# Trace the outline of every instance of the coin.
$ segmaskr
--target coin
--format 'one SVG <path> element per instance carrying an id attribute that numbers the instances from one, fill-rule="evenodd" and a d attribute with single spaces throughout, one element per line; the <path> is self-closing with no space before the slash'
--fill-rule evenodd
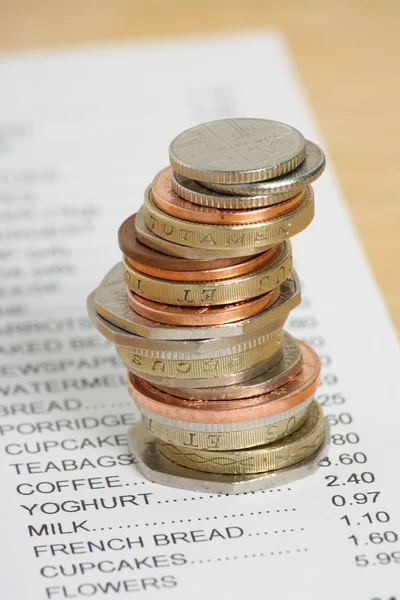
<path id="1" fill-rule="evenodd" d="M 233 266 L 243 262 L 246 257 L 223 258 L 219 259 L 213 255 L 208 259 L 198 259 L 182 258 L 178 256 L 167 254 L 165 252 L 151 246 L 145 245 L 148 240 L 144 239 L 145 243 L 141 243 L 136 227 L 136 220 L 141 221 L 144 229 L 143 217 L 141 218 L 135 214 L 127 218 L 122 224 L 119 229 L 118 234 L 119 245 L 123 253 L 128 257 L 138 261 L 142 264 L 167 270 L 180 271 L 203 271 L 207 269 L 221 269 Z M 149 236 L 154 237 L 149 231 Z"/>
<path id="2" fill-rule="evenodd" d="M 131 427 L 128 433 L 128 439 L 131 450 L 137 459 L 137 468 L 146 478 L 157 484 L 204 493 L 229 494 L 248 493 L 284 485 L 311 475 L 317 470 L 319 461 L 326 456 L 329 444 L 330 429 L 328 424 L 325 420 L 325 433 L 322 445 L 314 454 L 292 466 L 270 472 L 245 475 L 226 475 L 203 472 L 181 466 L 165 458 L 157 449 L 155 439 L 141 422 Z"/>
<path id="3" fill-rule="evenodd" d="M 198 357 L 193 358 L 184 354 L 180 357 L 173 354 L 160 353 L 159 357 L 154 357 L 154 352 L 149 356 L 139 351 L 137 347 L 117 345 L 117 353 L 129 370 L 132 367 L 143 376 L 147 374 L 180 380 L 191 379 L 202 380 L 206 379 L 212 382 L 214 378 L 242 372 L 275 356 L 277 362 L 281 356 L 281 346 L 283 335 L 282 329 L 278 329 L 267 336 L 263 336 L 254 343 L 230 348 L 227 353 L 219 353 L 215 356 Z M 199 380 L 198 385 L 203 384 Z"/>
<path id="4" fill-rule="evenodd" d="M 226 119 L 194 127 L 177 136 L 170 145 L 170 166 L 158 172 L 145 192 L 143 207 L 122 224 L 117 234 L 124 261 L 110 270 L 98 288 L 87 299 L 89 317 L 100 333 L 114 345 L 127 370 L 128 391 L 141 412 L 141 422 L 129 432 L 129 441 L 140 471 L 153 481 L 186 488 L 226 494 L 267 488 L 310 474 L 327 445 L 330 430 L 314 397 L 319 383 L 321 364 L 314 350 L 282 331 L 289 313 L 300 301 L 300 286 L 292 264 L 290 238 L 305 228 L 314 216 L 314 195 L 310 184 L 321 175 L 326 162 L 322 151 L 289 125 L 260 119 Z"/>
<path id="5" fill-rule="evenodd" d="M 181 373 L 175 377 L 159 372 L 155 369 L 145 374 L 138 368 L 133 363 L 125 362 L 125 365 L 130 373 L 137 377 L 142 378 L 161 389 L 164 387 L 173 388 L 185 389 L 193 394 L 194 389 L 211 386 L 215 383 L 215 374 L 208 375 L 206 370 L 201 377 L 188 377 L 182 378 Z M 230 369 L 229 372 L 218 376 L 218 382 L 223 386 L 235 386 L 240 384 L 259 375 L 267 369 L 274 367 L 282 359 L 282 346 L 280 346 L 277 351 L 270 355 L 263 356 L 263 348 L 260 348 L 260 354 L 254 351 L 253 356 L 246 356 L 247 363 L 253 366 L 245 366 L 241 365 L 241 370 Z M 235 360 L 242 361 L 242 357 L 238 355 L 234 355 Z M 176 367 L 176 364 L 171 364 L 172 368 Z M 142 413 L 147 412 L 141 408 Z M 204 363 L 207 368 L 208 364 Z"/>
<path id="6" fill-rule="evenodd" d="M 138 405 L 141 414 L 158 423 L 177 429 L 189 430 L 202 433 L 235 432 L 242 432 L 256 429 L 262 427 L 266 427 L 276 424 L 294 417 L 305 410 L 311 403 L 314 399 L 313 395 L 299 404 L 279 413 L 262 418 L 245 421 L 241 421 L 229 423 L 204 423 L 184 421 L 168 418 L 143 408 L 142 406 Z M 238 389 L 241 385 L 235 385 Z"/>
<path id="7" fill-rule="evenodd" d="M 170 163 L 177 172 L 200 181 L 228 183 L 258 181 L 278 176 L 291 170 L 300 164 L 305 159 L 305 140 L 301 133 L 292 127 L 276 121 L 257 119 L 239 118 L 241 119 L 224 119 L 205 123 L 191 128 L 179 134 L 170 144 Z"/>
<path id="8" fill-rule="evenodd" d="M 227 210 L 246 210 L 257 209 L 274 205 L 287 201 L 295 195 L 291 190 L 268 194 L 253 196 L 235 195 L 235 196 L 213 190 L 209 186 L 212 184 L 202 184 L 194 180 L 173 171 L 171 173 L 171 184 L 174 191 L 182 198 L 195 204 L 205 207 Z M 214 184 L 219 187 L 224 184 Z M 229 184 L 232 186 L 240 184 Z M 275 181 L 274 179 L 268 181 Z"/>
<path id="9" fill-rule="evenodd" d="M 134 353 L 142 356 L 146 356 L 156 359 L 164 359 L 181 360 L 203 358 L 218 358 L 245 351 L 263 344 L 279 330 L 283 328 L 284 318 L 273 322 L 269 327 L 262 330 L 251 331 L 243 335 L 222 338 L 194 339 L 185 340 L 173 339 L 149 339 L 129 332 L 107 321 L 95 310 L 95 294 L 91 293 L 87 300 L 87 307 L 89 316 L 93 324 L 100 333 L 115 344 L 129 348 Z M 171 327 L 172 332 L 175 329 Z"/>
<path id="10" fill-rule="evenodd" d="M 296 431 L 304 422 L 307 416 L 308 408 L 293 416 L 270 425 L 239 431 L 229 431 L 201 432 L 190 429 L 189 423 L 186 429 L 180 428 L 175 428 L 158 422 L 142 414 L 142 421 L 149 431 L 158 439 L 168 443 L 186 448 L 200 449 L 212 451 L 235 450 L 253 447 L 271 443 L 284 438 Z"/>
<path id="11" fill-rule="evenodd" d="M 230 249 L 232 256 L 237 248 L 249 250 L 257 247 L 263 250 L 297 234 L 311 223 L 314 213 L 314 197 L 312 189 L 308 187 L 303 201 L 299 206 L 290 212 L 278 218 L 268 221 L 243 225 L 212 225 L 190 222 L 170 216 L 159 209 L 153 201 L 153 195 L 150 188 L 146 190 L 143 208 L 145 222 L 148 228 L 157 236 L 180 245 L 199 248 Z"/>
<path id="12" fill-rule="evenodd" d="M 303 355 L 298 342 L 285 331 L 282 346 L 283 357 L 273 368 L 264 369 L 263 372 L 253 378 L 248 379 L 239 386 L 230 385 L 225 386 L 218 382 L 218 387 L 196 388 L 196 390 L 190 390 L 178 387 L 170 388 L 166 386 L 158 386 L 161 390 L 178 397 L 196 401 L 203 400 L 238 400 L 242 398 L 249 398 L 268 393 L 285 384 L 286 381 L 295 376 L 301 371 Z"/>
<path id="13" fill-rule="evenodd" d="M 97 289 L 88 298 L 88 309 L 97 326 L 107 338 L 118 343 L 125 344 L 124 340 L 129 340 L 130 333 L 152 340 L 204 340 L 214 338 L 213 346 L 226 345 L 228 338 L 235 338 L 257 332 L 267 333 L 275 329 L 277 323 L 284 323 L 290 311 L 300 303 L 301 296 L 299 280 L 295 272 L 280 286 L 280 294 L 278 299 L 273 305 L 252 317 L 240 321 L 213 326 L 169 326 L 143 317 L 131 309 L 127 297 L 122 265 L 119 263 L 109 271 Z"/>
<path id="14" fill-rule="evenodd" d="M 314 401 L 309 407 L 306 420 L 301 426 L 289 436 L 271 443 L 248 450 L 242 450 L 210 451 L 181 446 L 157 439 L 156 444 L 162 454 L 172 461 L 190 468 L 207 472 L 223 474 L 240 474 L 257 473 L 281 469 L 292 465 L 306 458 L 317 451 L 323 442 L 325 432 L 323 411 L 318 403 Z"/>
<path id="15" fill-rule="evenodd" d="M 148 300 L 137 295 L 127 288 L 127 299 L 130 306 L 136 313 L 148 319 L 161 323 L 184 326 L 205 326 L 220 325 L 239 321 L 253 316 L 270 306 L 280 297 L 280 287 L 254 299 L 228 305 L 200 307 L 185 307 L 159 303 Z"/>
<path id="16" fill-rule="evenodd" d="M 282 412 L 299 404 L 314 394 L 319 382 L 321 366 L 317 355 L 309 346 L 299 341 L 303 355 L 303 363 L 300 373 L 288 380 L 285 384 L 269 393 L 250 398 L 245 398 L 237 400 L 207 401 L 200 399 L 193 399 L 189 401 L 164 392 L 142 379 L 131 374 L 128 377 L 128 388 L 136 403 L 147 410 L 169 418 L 184 421 L 215 423 L 233 423 L 261 418 Z"/>
<path id="17" fill-rule="evenodd" d="M 124 277 L 127 285 L 133 292 L 150 300 L 180 306 L 204 306 L 228 304 L 250 299 L 259 296 L 276 288 L 288 278 L 292 270 L 292 258 L 290 241 L 285 241 L 279 247 L 274 257 L 265 264 L 250 273 L 229 279 L 210 281 L 175 281 L 155 278 L 140 272 L 130 266 L 127 261 L 123 260 Z"/>
<path id="18" fill-rule="evenodd" d="M 241 261 L 233 265 L 219 268 L 208 268 L 201 270 L 186 270 L 185 265 L 182 265 L 182 270 L 169 270 L 161 267 L 156 262 L 151 266 L 141 262 L 140 257 L 130 258 L 125 256 L 124 261 L 135 270 L 155 278 L 176 281 L 191 281 L 206 282 L 227 279 L 231 279 L 238 276 L 250 273 L 255 270 L 268 263 L 278 251 L 279 246 L 275 246 L 264 252 L 251 257 L 247 257 Z M 157 254 L 163 256 L 155 250 L 149 249 L 153 254 L 155 260 Z M 167 261 L 164 261 L 163 267 L 167 265 Z"/>
<path id="19" fill-rule="evenodd" d="M 222 249 L 198 248 L 192 248 L 188 246 L 184 246 L 156 236 L 146 225 L 144 217 L 143 207 L 136 213 L 136 225 L 137 239 L 144 244 L 160 252 L 176 257 L 184 258 L 190 260 L 216 260 L 227 259 L 231 260 L 234 257 L 246 257 L 257 254 L 266 250 L 266 248 L 260 248 L 256 247 L 250 248 L 244 247 Z"/>
<path id="20" fill-rule="evenodd" d="M 205 183 L 204 185 L 215 191 L 233 195 L 257 197 L 261 195 L 276 195 L 286 194 L 295 195 L 320 177 L 324 170 L 326 161 L 324 154 L 320 148 L 314 142 L 306 141 L 306 156 L 304 161 L 297 167 L 288 173 L 270 180 L 250 183 L 229 184 Z"/>
<path id="21" fill-rule="evenodd" d="M 255 209 L 239 210 L 229 210 L 203 206 L 191 202 L 181 198 L 174 190 L 172 186 L 171 175 L 171 168 L 167 167 L 158 173 L 154 179 L 152 185 L 153 198 L 156 205 L 163 211 L 170 215 L 180 219 L 200 223 L 226 225 L 249 224 L 268 220 L 279 217 L 289 212 L 298 206 L 304 199 L 305 190 L 284 202 L 270 206 Z"/>

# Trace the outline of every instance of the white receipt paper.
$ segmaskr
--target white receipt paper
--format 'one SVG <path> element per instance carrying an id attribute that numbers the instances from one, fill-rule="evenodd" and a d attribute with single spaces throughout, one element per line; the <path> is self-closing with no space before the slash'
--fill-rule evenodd
<path id="1" fill-rule="evenodd" d="M 168 160 L 168 144 L 178 132 L 197 123 L 230 116 L 264 117 L 291 123 L 326 150 L 281 38 L 273 32 L 159 43 L 113 45 L 63 52 L 0 57 L 0 256 L 0 337 L 1 567 L 0 597 L 5 600 L 81 600 L 89 598 L 241 599 L 246 595 L 307 600 L 400 600 L 400 563 L 398 342 L 351 223 L 330 165 L 315 186 L 317 214 L 312 225 L 293 240 L 295 262 L 303 284 L 303 304 L 288 317 L 287 330 L 311 344 L 320 354 L 324 369 L 318 397 L 330 422 L 332 435 L 329 456 L 313 476 L 280 488 L 241 495 L 208 495 L 160 486 L 147 481 L 137 472 L 126 441 L 127 428 L 139 418 L 125 387 L 124 370 L 112 346 L 93 329 L 86 316 L 85 297 L 120 258 L 116 234 L 121 221 L 140 207 L 145 187 Z"/>

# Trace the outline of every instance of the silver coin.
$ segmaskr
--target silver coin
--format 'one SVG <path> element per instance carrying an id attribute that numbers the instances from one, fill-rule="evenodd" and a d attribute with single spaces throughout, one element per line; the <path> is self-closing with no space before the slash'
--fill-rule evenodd
<path id="1" fill-rule="evenodd" d="M 137 406 L 141 413 L 149 419 L 176 429 L 187 430 L 192 430 L 198 432 L 214 433 L 223 432 L 236 432 L 252 430 L 263 427 L 269 426 L 295 416 L 306 409 L 314 399 L 314 396 L 311 396 L 298 405 L 286 411 L 271 416 L 253 420 L 234 423 L 210 423 L 182 421 L 177 420 L 161 416 L 138 405 Z"/>
<path id="2" fill-rule="evenodd" d="M 197 387 L 194 393 L 193 391 L 183 388 L 178 381 L 175 387 L 168 387 L 168 383 L 157 386 L 164 391 L 181 398 L 203 400 L 233 400 L 253 397 L 271 392 L 287 382 L 288 379 L 296 375 L 300 372 L 302 364 L 302 352 L 296 340 L 285 331 L 282 344 L 283 357 L 274 367 L 270 368 L 266 367 L 261 373 L 249 378 L 239 386 L 225 385 L 218 380 L 219 386 L 209 387 Z"/>
<path id="3" fill-rule="evenodd" d="M 253 475 L 222 475 L 202 472 L 180 466 L 165 458 L 158 452 L 155 439 L 148 431 L 142 422 L 130 427 L 128 434 L 128 440 L 132 452 L 138 460 L 137 468 L 146 478 L 155 483 L 172 487 L 207 493 L 230 494 L 252 492 L 284 485 L 310 475 L 316 471 L 319 461 L 326 456 L 330 437 L 330 428 L 325 420 L 325 435 L 322 445 L 314 454 L 294 465 L 280 470 Z"/>
<path id="4" fill-rule="evenodd" d="M 284 321 L 278 321 L 274 330 L 268 332 L 258 331 L 252 332 L 243 336 L 238 336 L 231 338 L 219 338 L 187 340 L 150 340 L 127 331 L 109 322 L 97 313 L 95 306 L 95 291 L 88 296 L 87 303 L 88 314 L 92 323 L 102 335 L 117 345 L 126 348 L 140 356 L 164 360 L 197 360 L 211 358 L 222 358 L 245 352 L 263 345 L 275 338 L 278 331 L 282 329 Z"/>
<path id="5" fill-rule="evenodd" d="M 145 221 L 143 207 L 136 213 L 135 223 L 137 238 L 139 241 L 153 249 L 168 255 L 184 258 L 198 260 L 209 259 L 219 259 L 239 257 L 246 257 L 263 252 L 271 246 L 247 248 L 239 247 L 223 249 L 197 248 L 192 248 L 188 246 L 184 246 L 158 237 L 147 228 Z"/>
<path id="6" fill-rule="evenodd" d="M 138 410 L 149 418 L 160 423 L 179 429 L 189 429 L 202 432 L 231 431 L 242 431 L 267 426 L 296 415 L 307 407 L 311 403 L 314 398 L 313 394 L 297 405 L 279 413 L 273 415 L 247 421 L 213 423 L 186 421 L 179 420 L 163 416 L 144 408 L 138 404 Z M 168 386 L 157 386 L 160 390 L 168 391 Z M 176 396 L 176 388 L 170 388 L 172 396 Z M 199 399 L 196 392 L 190 395 L 197 400 Z M 243 382 L 239 385 L 232 385 L 237 389 L 242 388 Z M 275 367 L 274 367 L 266 372 L 274 371 Z M 264 381 L 267 379 L 264 374 Z M 185 392 L 190 392 L 190 390 L 185 390 Z M 227 402 L 233 398 L 228 398 Z M 268 403 L 268 399 L 264 401 Z M 245 380 L 244 384 L 248 383 Z"/>
<path id="7" fill-rule="evenodd" d="M 179 173 L 200 181 L 220 183 L 234 183 L 258 181 L 273 178 L 288 172 L 298 166 L 305 159 L 305 139 L 299 131 L 290 126 L 280 122 L 262 119 L 237 118 L 213 121 L 198 125 L 179 134 L 170 144 L 170 161 L 173 169 Z"/>
<path id="8" fill-rule="evenodd" d="M 148 381 L 161 389 L 170 390 L 182 389 L 185 388 L 189 396 L 194 396 L 193 391 L 203 386 L 212 386 L 215 382 L 215 376 L 210 378 L 193 378 L 195 379 L 166 377 L 145 373 L 135 368 L 132 364 L 122 360 L 129 372 Z M 224 386 L 240 386 L 249 379 L 253 378 L 259 375 L 267 369 L 272 369 L 275 365 L 281 361 L 283 355 L 281 347 L 273 354 L 268 361 L 261 362 L 245 370 L 223 376 L 218 376 L 218 381 Z"/>
<path id="9" fill-rule="evenodd" d="M 324 172 L 326 161 L 325 156 L 322 150 L 314 142 L 306 141 L 306 156 L 304 161 L 296 168 L 282 176 L 269 180 L 251 183 L 221 184 L 212 182 L 204 183 L 205 187 L 209 187 L 211 191 L 227 194 L 242 196 L 249 196 L 257 198 L 270 195 L 280 197 L 282 194 L 288 198 L 295 195 L 318 178 Z"/>
<path id="10" fill-rule="evenodd" d="M 171 181 L 172 187 L 176 194 L 188 201 L 200 205 L 213 208 L 238 210 L 260 208 L 273 205 L 287 200 L 294 195 L 290 189 L 286 191 L 279 192 L 267 195 L 228 195 L 235 192 L 229 192 L 221 193 L 220 189 L 225 188 L 224 184 L 203 184 L 171 170 Z M 231 189 L 237 187 L 243 189 L 246 185 L 250 189 L 258 183 L 252 184 L 226 184 L 226 188 Z"/>
<path id="11" fill-rule="evenodd" d="M 229 342 L 228 338 L 247 335 L 256 332 L 268 333 L 277 328 L 277 324 L 283 324 L 289 312 L 299 304 L 301 299 L 300 286 L 297 274 L 293 271 L 289 278 L 280 286 L 280 295 L 276 302 L 261 312 L 247 319 L 227 324 L 211 326 L 179 326 L 163 324 L 146 318 L 136 313 L 129 305 L 126 294 L 126 286 L 123 275 L 123 268 L 120 262 L 110 270 L 94 293 L 94 302 L 97 313 L 107 321 L 122 330 L 152 340 L 203 340 L 215 338 L 223 338 L 219 344 L 226 346 Z M 114 337 L 112 341 L 121 339 Z M 115 342 L 128 345 L 119 341 Z"/>

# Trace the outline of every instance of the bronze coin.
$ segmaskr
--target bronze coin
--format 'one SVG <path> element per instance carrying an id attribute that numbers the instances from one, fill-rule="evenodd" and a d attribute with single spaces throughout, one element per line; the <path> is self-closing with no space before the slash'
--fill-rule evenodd
<path id="1" fill-rule="evenodd" d="M 127 288 L 127 297 L 129 304 L 134 311 L 140 315 L 151 320 L 167 324 L 183 326 L 205 326 L 220 325 L 239 321 L 250 318 L 270 306 L 279 298 L 280 292 L 279 288 L 254 299 L 230 305 L 201 307 L 182 307 L 174 305 L 163 304 L 140 297 Z"/>
<path id="2" fill-rule="evenodd" d="M 175 271 L 191 270 L 195 271 L 199 270 L 214 269 L 229 267 L 243 262 L 248 257 L 239 257 L 222 259 L 196 260 L 182 258 L 168 255 L 152 249 L 140 242 L 137 238 L 135 223 L 136 213 L 127 218 L 120 227 L 118 233 L 119 246 L 123 253 L 130 259 L 135 260 L 152 267 Z"/>

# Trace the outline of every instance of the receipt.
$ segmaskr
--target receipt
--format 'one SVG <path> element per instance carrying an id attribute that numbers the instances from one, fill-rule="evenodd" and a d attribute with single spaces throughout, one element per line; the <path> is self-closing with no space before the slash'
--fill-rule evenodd
<path id="1" fill-rule="evenodd" d="M 256 32 L 248 34 L 158 43 L 106 45 L 79 50 L 0 56 L 0 316 L 1 567 L 1 597 L 8 600 L 55 600 L 145 597 L 179 600 L 213 598 L 242 599 L 247 594 L 313 600 L 400 600 L 400 456 L 398 384 L 398 342 L 352 225 L 330 163 L 329 156 L 284 45 L 277 33 Z M 127 443 L 127 429 L 140 417 L 125 388 L 124 369 L 112 345 L 94 330 L 86 316 L 85 297 L 120 258 L 116 233 L 121 222 L 140 207 L 145 189 L 156 172 L 168 164 L 168 144 L 178 132 L 199 122 L 231 116 L 263 117 L 288 122 L 326 149 L 329 168 L 315 185 L 316 215 L 313 224 L 293 240 L 296 267 L 302 280 L 303 302 L 288 318 L 287 329 L 319 351 L 323 366 L 322 382 L 317 395 L 332 428 L 330 452 L 313 476 L 280 488 L 238 495 L 209 495 L 155 485 L 141 477 Z"/>

